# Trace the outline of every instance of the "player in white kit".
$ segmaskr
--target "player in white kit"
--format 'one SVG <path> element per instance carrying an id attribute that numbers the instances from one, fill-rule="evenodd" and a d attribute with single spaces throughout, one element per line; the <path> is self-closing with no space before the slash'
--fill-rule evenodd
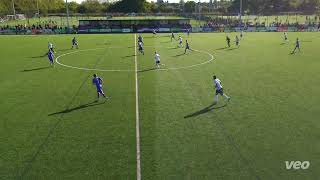
<path id="1" fill-rule="evenodd" d="M 216 91 L 214 99 L 214 104 L 217 104 L 218 102 L 218 96 L 219 94 L 224 97 L 225 97 L 229 102 L 231 98 L 226 95 L 223 91 L 223 87 L 221 81 L 215 76 L 213 76 L 213 82 L 216 89 Z"/>
<path id="2" fill-rule="evenodd" d="M 183 41 L 182 37 L 180 35 L 179 37 L 179 47 L 182 47 Z"/>
<path id="3" fill-rule="evenodd" d="M 160 68 L 161 63 L 160 62 L 160 56 L 156 51 L 155 53 L 155 60 L 156 68 Z"/>

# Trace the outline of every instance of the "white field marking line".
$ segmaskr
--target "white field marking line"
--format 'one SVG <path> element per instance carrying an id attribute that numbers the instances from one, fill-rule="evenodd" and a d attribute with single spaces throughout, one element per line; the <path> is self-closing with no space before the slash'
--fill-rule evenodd
<path id="1" fill-rule="evenodd" d="M 139 99 L 138 76 L 138 68 L 137 55 L 136 38 L 136 34 L 135 34 L 134 38 L 135 50 L 134 48 L 135 54 L 135 77 L 136 95 L 136 151 L 137 169 L 137 180 L 141 180 L 141 163 L 140 158 L 141 160 L 140 143 L 140 128 L 139 111 Z"/>
<path id="2" fill-rule="evenodd" d="M 94 51 L 94 50 L 107 49 L 112 48 L 110 49 L 117 48 L 126 48 L 124 47 L 112 47 L 104 48 L 100 47 L 102 48 L 89 49 L 85 50 L 80 50 L 67 53 L 63 54 L 58 56 L 55 60 L 59 65 L 69 68 L 81 70 L 90 71 L 110 72 L 132 72 L 135 70 L 127 70 L 113 69 L 107 70 L 109 69 L 88 68 L 85 68 L 68 65 L 64 64 L 60 62 L 59 61 L 60 58 L 69 55 L 74 54 L 79 52 Z M 188 69 L 206 64 L 207 64 L 213 61 L 214 60 L 214 56 L 210 53 L 206 51 L 199 50 L 193 49 L 193 51 L 209 55 L 211 57 L 210 60 L 200 63 L 192 65 L 179 67 L 167 68 L 157 69 L 153 71 L 166 71 L 173 70 Z M 154 46 L 147 46 L 150 47 L 156 47 Z M 138 72 L 141 71 L 143 70 L 138 70 Z M 135 43 L 135 47 L 136 49 L 136 45 Z M 136 52 L 135 53 L 136 55 Z"/>

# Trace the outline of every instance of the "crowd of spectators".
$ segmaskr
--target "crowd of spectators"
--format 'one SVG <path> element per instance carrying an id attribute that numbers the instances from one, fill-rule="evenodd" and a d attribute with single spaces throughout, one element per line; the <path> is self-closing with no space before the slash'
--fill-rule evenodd
<path id="1" fill-rule="evenodd" d="M 298 28 L 309 27 L 315 27 L 319 29 L 320 29 L 320 18 L 316 17 L 312 20 L 308 17 L 305 22 L 306 23 L 291 22 L 287 21 L 283 22 L 277 19 L 277 18 L 274 20 L 270 22 L 267 20 L 259 21 L 255 18 L 254 21 L 246 21 L 240 22 L 239 19 L 221 18 L 216 18 L 209 20 L 204 24 L 199 27 L 204 28 L 214 28 L 212 29 L 218 28 L 222 28 L 229 27 L 227 28 L 246 27 L 294 27 Z"/>
<path id="2" fill-rule="evenodd" d="M 99 22 L 100 21 L 94 22 L 94 21 L 89 24 L 80 24 L 79 26 L 79 30 L 96 29 L 133 29 L 133 31 L 136 31 L 140 29 L 154 29 L 156 30 L 161 28 L 174 29 L 192 29 L 192 27 L 190 24 L 186 23 L 180 23 L 182 24 L 176 23 L 171 23 L 167 24 L 155 23 L 144 24 L 134 25 L 126 23 L 122 23 L 106 24 Z"/>
<path id="3" fill-rule="evenodd" d="M 47 21 L 49 22 L 45 22 L 34 24 L 25 24 L 9 25 L 5 25 L 1 26 L 0 24 L 0 31 L 3 32 L 9 31 L 13 32 L 17 34 L 25 34 L 28 32 L 39 32 L 44 30 L 48 31 L 52 31 L 53 33 L 67 29 L 67 27 L 65 26 L 59 26 L 57 22 L 51 21 Z M 74 26 L 73 28 L 76 29 L 78 28 Z"/>

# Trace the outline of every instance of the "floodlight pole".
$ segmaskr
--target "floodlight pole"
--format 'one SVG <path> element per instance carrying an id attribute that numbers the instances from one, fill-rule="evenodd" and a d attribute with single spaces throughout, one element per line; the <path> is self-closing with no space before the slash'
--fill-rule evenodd
<path id="1" fill-rule="evenodd" d="M 38 13 L 37 11 L 39 17 L 40 15 L 39 4 L 39 0 L 37 0 L 37 9 Z"/>
<path id="2" fill-rule="evenodd" d="M 16 18 L 16 14 L 15 7 L 14 0 L 12 0 L 12 6 L 13 10 L 14 20 Z"/>
<path id="3" fill-rule="evenodd" d="M 240 22 L 242 22 L 242 10 L 243 6 L 242 8 L 243 4 L 243 0 L 240 0 Z"/>
<path id="4" fill-rule="evenodd" d="M 39 0 L 35 0 L 37 1 L 37 11 L 39 12 L 37 12 L 39 23 L 40 25 L 40 15 L 39 4 Z"/>
<path id="5" fill-rule="evenodd" d="M 67 32 L 69 33 L 70 28 L 69 19 L 69 13 L 68 0 L 66 0 L 66 7 L 67 21 L 67 30 L 68 28 Z"/>

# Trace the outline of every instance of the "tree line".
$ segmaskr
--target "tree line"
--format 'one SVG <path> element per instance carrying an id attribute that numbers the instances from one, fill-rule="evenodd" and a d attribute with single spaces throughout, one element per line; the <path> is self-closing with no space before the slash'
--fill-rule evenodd
<path id="1" fill-rule="evenodd" d="M 239 13 L 240 0 L 233 0 L 229 1 L 223 0 L 220 1 L 212 0 L 208 3 L 203 3 L 199 4 L 191 1 L 180 0 L 180 3 L 171 4 L 163 3 L 150 3 L 145 0 L 115 0 L 101 3 L 99 0 L 86 0 L 80 4 L 73 2 L 68 2 L 69 11 L 73 14 L 77 13 L 86 14 L 100 14 L 120 12 L 124 13 L 192 13 L 199 12 L 200 8 L 202 13 L 210 12 L 214 12 L 226 14 L 232 14 Z M 282 12 L 298 12 L 319 13 L 320 9 L 320 0 L 243 0 L 243 12 L 247 14 L 272 14 Z M 1 16 L 9 14 L 13 14 L 13 1 L 16 12 L 27 15 L 29 18 L 39 12 L 42 16 L 47 14 L 60 13 L 66 13 L 66 7 L 65 0 L 0 0 L 0 14 Z"/>

